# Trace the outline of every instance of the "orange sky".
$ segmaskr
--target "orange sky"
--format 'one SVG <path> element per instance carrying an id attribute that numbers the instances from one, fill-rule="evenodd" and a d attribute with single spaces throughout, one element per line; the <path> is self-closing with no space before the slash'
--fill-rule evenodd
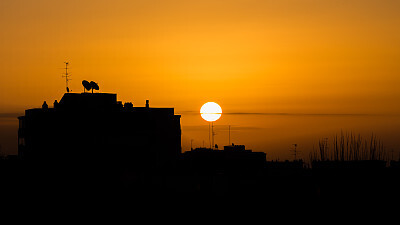
<path id="1" fill-rule="evenodd" d="M 160 0 L 69 1 L 47 0 L 1 0 L 0 8 L 0 113 L 21 112 L 26 108 L 39 107 L 45 99 L 50 102 L 60 98 L 65 90 L 65 82 L 61 77 L 65 61 L 69 61 L 72 80 L 69 87 L 75 92 L 82 92 L 81 83 L 82 79 L 98 81 L 101 91 L 118 93 L 119 100 L 132 102 L 142 106 L 147 98 L 153 107 L 174 107 L 177 112 L 198 111 L 203 103 L 210 101 L 218 102 L 225 112 L 258 113 L 290 113 L 329 114 L 342 113 L 396 115 L 400 113 L 400 28 L 400 1 L 390 0 L 228 0 L 178 1 Z M 182 126 L 196 126 L 202 122 L 188 116 L 182 119 Z M 232 117 L 225 124 L 244 124 L 252 119 Z"/>

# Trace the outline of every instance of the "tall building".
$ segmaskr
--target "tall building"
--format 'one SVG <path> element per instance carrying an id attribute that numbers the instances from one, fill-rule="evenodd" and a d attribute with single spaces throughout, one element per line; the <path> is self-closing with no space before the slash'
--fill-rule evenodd
<path id="1" fill-rule="evenodd" d="M 83 161 L 107 163 L 109 162 L 124 163 L 143 168 L 159 168 L 174 162 L 179 156 L 181 152 L 181 138 L 180 115 L 174 115 L 174 108 L 151 108 L 147 99 L 145 107 L 135 107 L 129 102 L 123 104 L 117 100 L 117 94 L 101 93 L 65 93 L 60 102 L 55 101 L 52 108 L 44 101 L 42 108 L 30 109 L 26 110 L 24 116 L 19 117 L 19 137 L 18 154 L 20 158 L 25 160 L 74 162 Z"/>

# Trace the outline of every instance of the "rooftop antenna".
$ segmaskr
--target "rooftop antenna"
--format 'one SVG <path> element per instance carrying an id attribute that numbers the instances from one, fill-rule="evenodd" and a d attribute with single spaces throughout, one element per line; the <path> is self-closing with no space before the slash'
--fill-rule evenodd
<path id="1" fill-rule="evenodd" d="M 71 75 L 68 74 L 68 68 L 69 62 L 64 62 L 65 64 L 65 75 L 61 76 L 64 77 L 65 77 L 66 81 L 66 89 L 68 94 L 70 91 L 69 86 L 68 88 L 68 83 L 70 79 L 69 78 Z"/>
<path id="2" fill-rule="evenodd" d="M 211 123 L 209 123 L 209 139 L 210 149 L 212 149 L 211 135 Z"/>
<path id="3" fill-rule="evenodd" d="M 92 80 L 89 84 L 91 85 L 92 89 L 92 94 L 94 90 L 99 90 L 99 87 L 97 83 L 93 81 Z"/>
<path id="4" fill-rule="evenodd" d="M 212 148 L 214 148 L 214 137 L 215 135 L 213 122 L 211 122 L 212 132 Z"/>
<path id="5" fill-rule="evenodd" d="M 84 80 L 83 79 L 82 84 L 84 88 L 84 93 L 86 93 L 86 90 L 89 91 L 92 89 L 92 85 L 86 80 Z"/>
<path id="6" fill-rule="evenodd" d="M 294 148 L 295 149 L 291 150 L 291 151 L 295 152 L 293 153 L 294 157 L 295 162 L 297 159 L 297 153 L 300 151 L 297 151 L 297 144 L 293 144 Z"/>
<path id="7" fill-rule="evenodd" d="M 214 149 L 215 146 L 214 141 L 214 137 L 216 134 L 214 131 L 214 127 L 213 122 L 210 122 L 211 128 L 211 136 L 210 149 Z"/>
<path id="8" fill-rule="evenodd" d="M 228 125 L 228 133 L 229 131 L 228 140 L 228 145 L 231 145 L 230 138 L 230 127 L 232 126 Z"/>

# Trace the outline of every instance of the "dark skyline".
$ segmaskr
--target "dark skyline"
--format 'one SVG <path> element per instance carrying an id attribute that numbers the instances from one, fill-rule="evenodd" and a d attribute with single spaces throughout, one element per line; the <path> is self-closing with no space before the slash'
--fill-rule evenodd
<path id="1" fill-rule="evenodd" d="M 216 145 L 209 148 L 196 148 L 183 152 L 181 145 L 181 115 L 175 114 L 174 108 L 152 108 L 148 99 L 143 106 L 135 106 L 130 102 L 119 101 L 115 93 L 90 93 L 65 93 L 60 101 L 55 100 L 52 105 L 44 101 L 41 108 L 27 109 L 24 115 L 19 117 L 18 142 L 18 156 L 0 157 L 0 180 L 4 183 L 0 187 L 1 191 L 9 196 L 25 200 L 37 196 L 44 200 L 50 198 L 56 201 L 61 201 L 68 196 L 80 201 L 89 196 L 98 195 L 103 199 L 117 201 L 150 202 L 155 203 L 167 201 L 231 199 L 237 203 L 243 200 L 253 202 L 279 201 L 283 202 L 294 201 L 327 202 L 334 200 L 370 200 L 396 198 L 400 196 L 398 192 L 400 169 L 400 160 L 388 160 L 381 141 L 374 136 L 369 140 L 355 134 L 349 136 L 344 132 L 334 140 L 334 149 L 329 149 L 327 139 L 319 141 L 319 145 L 309 165 L 300 157 L 295 160 L 267 160 L 267 153 L 249 150 L 245 145 L 230 144 L 222 147 Z M 297 155 L 299 151 L 296 143 L 292 152 Z"/>

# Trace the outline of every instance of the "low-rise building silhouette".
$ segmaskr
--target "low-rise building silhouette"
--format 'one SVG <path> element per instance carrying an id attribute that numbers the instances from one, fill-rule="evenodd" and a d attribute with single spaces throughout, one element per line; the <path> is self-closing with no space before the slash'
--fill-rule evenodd
<path id="1" fill-rule="evenodd" d="M 220 172 L 223 173 L 248 173 L 246 172 L 256 173 L 260 171 L 264 168 L 266 160 L 266 153 L 262 152 L 254 152 L 251 150 L 246 150 L 245 145 L 235 145 L 233 144 L 229 146 L 224 146 L 224 150 L 216 150 L 208 148 L 197 148 L 183 153 L 183 159 L 189 170 L 194 170 L 199 172 L 212 173 Z"/>
<path id="2" fill-rule="evenodd" d="M 180 115 L 174 115 L 174 108 L 151 108 L 147 99 L 145 107 L 134 107 L 132 103 L 123 104 L 117 100 L 117 95 L 108 93 L 65 93 L 59 102 L 55 101 L 53 108 L 44 103 L 42 108 L 27 109 L 24 116 L 19 117 L 19 128 L 18 135 L 19 141 L 18 154 L 21 159 L 40 161 L 95 161 L 105 163 L 114 162 L 121 163 L 125 162 L 145 169 L 158 168 L 162 167 L 177 160 L 181 152 L 181 138 Z"/>

